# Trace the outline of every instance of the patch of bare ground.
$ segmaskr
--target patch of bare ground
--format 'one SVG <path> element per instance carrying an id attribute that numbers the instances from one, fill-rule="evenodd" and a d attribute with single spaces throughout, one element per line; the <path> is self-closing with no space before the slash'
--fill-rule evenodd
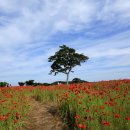
<path id="1" fill-rule="evenodd" d="M 44 104 L 39 102 L 34 99 L 32 99 L 31 102 L 32 107 L 30 111 L 29 118 L 24 124 L 22 128 L 19 130 L 69 130 L 67 126 L 63 123 L 61 117 L 60 119 L 58 108 L 56 104 L 52 103 L 48 103 Z"/>

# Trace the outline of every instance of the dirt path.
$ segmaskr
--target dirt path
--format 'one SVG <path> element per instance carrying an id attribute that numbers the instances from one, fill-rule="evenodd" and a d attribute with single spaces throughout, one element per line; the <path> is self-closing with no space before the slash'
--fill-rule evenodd
<path id="1" fill-rule="evenodd" d="M 34 99 L 32 99 L 31 104 L 32 104 L 32 108 L 30 112 L 29 119 L 24 125 L 22 129 L 20 130 L 66 130 L 68 129 L 63 123 L 61 119 L 58 114 L 58 109 L 56 105 L 52 103 L 44 104 L 43 104 L 39 102 Z"/>

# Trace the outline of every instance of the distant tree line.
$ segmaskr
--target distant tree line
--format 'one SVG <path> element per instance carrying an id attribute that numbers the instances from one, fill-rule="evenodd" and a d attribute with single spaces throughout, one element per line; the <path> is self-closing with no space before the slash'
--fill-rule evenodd
<path id="1" fill-rule="evenodd" d="M 66 82 L 64 81 L 56 81 L 52 83 L 46 83 L 34 82 L 34 80 L 27 80 L 29 81 L 22 82 L 18 82 L 19 86 L 41 86 L 39 85 L 47 86 L 56 85 L 60 83 L 61 84 L 66 84 Z M 71 81 L 69 81 L 69 84 L 78 83 L 88 82 L 89 81 L 82 80 L 78 78 L 75 78 Z"/>

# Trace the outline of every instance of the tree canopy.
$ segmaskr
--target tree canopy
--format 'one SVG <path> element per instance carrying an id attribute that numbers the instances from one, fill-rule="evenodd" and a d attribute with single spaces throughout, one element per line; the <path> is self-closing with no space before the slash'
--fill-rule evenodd
<path id="1" fill-rule="evenodd" d="M 67 47 L 69 46 L 63 45 L 61 46 L 60 47 L 59 51 L 55 52 L 55 55 L 49 57 L 48 60 L 49 62 L 53 62 L 51 66 L 51 69 L 50 74 L 54 73 L 54 75 L 58 74 L 59 72 L 63 73 L 67 75 L 67 85 L 68 83 L 68 79 L 70 71 L 71 72 L 73 72 L 72 69 L 73 68 L 78 65 L 80 66 L 81 64 L 82 63 L 89 59 L 88 56 L 86 56 L 82 54 L 76 53 L 75 49 L 71 48 Z"/>

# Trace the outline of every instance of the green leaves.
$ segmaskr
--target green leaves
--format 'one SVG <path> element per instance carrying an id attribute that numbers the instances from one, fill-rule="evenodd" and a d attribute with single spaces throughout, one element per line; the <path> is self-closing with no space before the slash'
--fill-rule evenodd
<path id="1" fill-rule="evenodd" d="M 67 47 L 66 45 L 62 45 L 61 47 L 60 45 L 60 50 L 55 53 L 55 55 L 49 57 L 48 60 L 49 62 L 53 62 L 51 66 L 51 69 L 50 74 L 54 73 L 54 75 L 58 74 L 59 72 L 63 73 L 68 74 L 71 72 L 73 72 L 72 69 L 73 68 L 77 65 L 81 65 L 81 63 L 82 63 L 89 59 L 88 56 L 84 56 L 86 55 L 76 53 L 75 49 Z"/>
<path id="2" fill-rule="evenodd" d="M 0 87 L 4 87 L 9 83 L 6 82 L 0 82 Z"/>

